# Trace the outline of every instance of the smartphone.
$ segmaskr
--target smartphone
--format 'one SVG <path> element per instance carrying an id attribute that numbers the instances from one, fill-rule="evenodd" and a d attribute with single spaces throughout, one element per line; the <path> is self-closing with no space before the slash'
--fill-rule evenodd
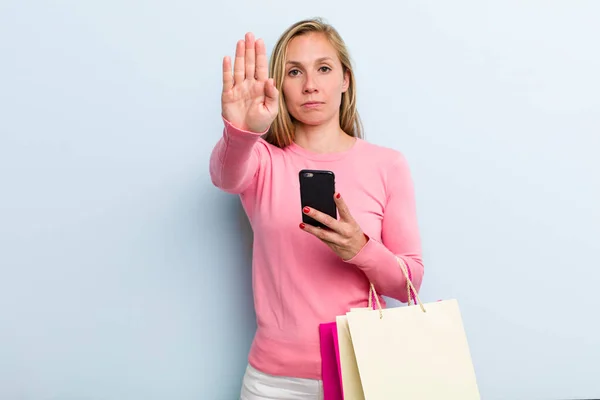
<path id="1" fill-rule="evenodd" d="M 328 170 L 320 170 L 302 169 L 299 174 L 301 205 L 302 209 L 306 206 L 329 215 L 333 218 L 337 220 L 337 208 L 334 200 L 335 188 L 335 176 L 333 172 Z M 302 220 L 304 223 L 323 228 L 327 228 L 325 225 L 308 216 L 302 212 Z"/>

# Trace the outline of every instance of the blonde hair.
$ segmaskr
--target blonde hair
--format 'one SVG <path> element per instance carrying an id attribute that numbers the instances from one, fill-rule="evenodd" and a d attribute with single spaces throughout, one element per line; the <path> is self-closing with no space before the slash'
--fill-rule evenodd
<path id="1" fill-rule="evenodd" d="M 320 18 L 301 20 L 292 25 L 281 35 L 272 52 L 269 68 L 269 76 L 273 78 L 276 88 L 280 91 L 278 115 L 264 137 L 266 141 L 283 149 L 294 141 L 294 125 L 286 105 L 282 90 L 283 83 L 285 76 L 285 66 L 288 43 L 294 38 L 301 35 L 311 33 L 319 33 L 324 34 L 336 51 L 343 68 L 343 72 L 349 74 L 349 87 L 342 95 L 339 118 L 340 126 L 343 131 L 350 136 L 363 138 L 363 129 L 356 105 L 356 84 L 349 53 L 343 40 L 335 28 L 325 22 Z"/>

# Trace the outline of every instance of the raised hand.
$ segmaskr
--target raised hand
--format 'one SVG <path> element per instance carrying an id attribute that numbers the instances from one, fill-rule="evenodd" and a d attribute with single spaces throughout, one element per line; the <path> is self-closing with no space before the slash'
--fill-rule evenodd
<path id="1" fill-rule="evenodd" d="M 268 66 L 265 45 L 261 38 L 255 41 L 253 33 L 246 33 L 245 39 L 237 42 L 233 72 L 231 70 L 231 60 L 227 55 L 223 60 L 222 116 L 238 129 L 261 133 L 267 130 L 277 115 L 279 94 L 272 79 L 268 79 Z"/>

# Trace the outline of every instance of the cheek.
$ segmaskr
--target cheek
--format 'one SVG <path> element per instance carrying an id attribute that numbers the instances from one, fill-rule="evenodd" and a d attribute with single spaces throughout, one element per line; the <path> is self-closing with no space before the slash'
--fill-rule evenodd
<path id="1" fill-rule="evenodd" d="M 344 84 L 343 80 L 338 78 L 339 77 L 332 78 L 334 77 L 328 77 L 328 79 L 323 81 L 321 87 L 322 87 L 324 91 L 331 95 L 337 95 L 337 94 L 342 92 L 344 88 Z"/>
<path id="2" fill-rule="evenodd" d="M 328 97 L 332 99 L 336 99 L 342 95 L 344 87 L 343 86 L 343 82 L 341 85 L 339 81 L 334 81 L 336 82 L 331 82 L 326 86 L 328 87 L 324 87 L 324 90 Z"/>

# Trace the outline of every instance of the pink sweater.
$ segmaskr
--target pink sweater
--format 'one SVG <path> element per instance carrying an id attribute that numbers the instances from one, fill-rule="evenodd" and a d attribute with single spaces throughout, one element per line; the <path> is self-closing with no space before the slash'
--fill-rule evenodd
<path id="1" fill-rule="evenodd" d="M 249 355 L 249 363 L 259 370 L 269 374 L 304 378 L 321 379 L 321 372 L 318 324 L 333 321 L 337 315 L 342 315 L 354 307 L 366 307 L 368 299 L 369 281 L 373 282 L 379 294 L 407 302 L 406 280 L 394 257 L 400 256 L 409 266 L 414 284 L 418 291 L 424 274 L 412 181 L 406 160 L 398 151 L 375 145 L 359 139 L 350 150 L 339 153 L 317 154 L 293 144 L 283 149 L 269 144 L 258 134 L 237 129 L 224 119 L 223 135 L 213 150 L 210 161 L 210 173 L 213 184 L 226 192 L 239 195 L 254 232 L 253 257 L 253 280 L 254 302 L 257 318 L 257 330 Z M 344 261 L 317 238 L 299 228 L 302 217 L 299 188 L 298 173 L 303 168 L 332 170 L 336 177 L 336 190 L 341 193 L 352 215 L 370 240 L 352 260 Z"/>

